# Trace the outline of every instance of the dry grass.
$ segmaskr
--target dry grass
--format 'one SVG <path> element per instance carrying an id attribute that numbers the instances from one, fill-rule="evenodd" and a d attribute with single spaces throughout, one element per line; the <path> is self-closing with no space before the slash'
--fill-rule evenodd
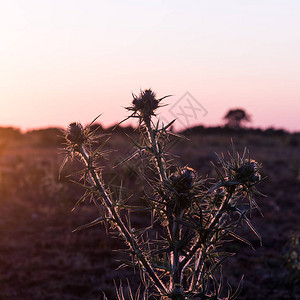
<path id="1" fill-rule="evenodd" d="M 123 246 L 117 240 L 107 238 L 103 228 L 99 226 L 75 233 L 70 233 L 74 228 L 96 217 L 94 209 L 88 205 L 73 214 L 69 213 L 76 199 L 83 191 L 77 186 L 67 183 L 65 178 L 61 183 L 57 179 L 58 169 L 63 157 L 58 154 L 57 145 L 44 145 L 38 137 L 12 140 L 2 149 L 0 159 L 0 189 L 1 193 L 0 226 L 0 299 L 102 299 L 101 291 L 105 291 L 109 299 L 113 294 L 113 278 L 127 277 L 135 278 L 131 271 L 113 271 L 117 266 L 118 253 L 110 251 Z M 253 156 L 263 164 L 263 175 L 269 176 L 267 181 L 261 183 L 260 190 L 269 196 L 258 200 L 264 214 L 264 219 L 254 218 L 254 224 L 263 237 L 263 247 L 258 247 L 255 237 L 249 232 L 244 232 L 257 247 L 255 252 L 239 243 L 233 244 L 234 250 L 239 250 L 239 255 L 230 260 L 229 271 L 224 274 L 235 287 L 241 274 L 245 273 L 245 284 L 240 299 L 291 299 L 290 288 L 285 282 L 286 271 L 283 270 L 282 260 L 289 234 L 299 227 L 300 195 L 299 181 L 300 169 L 300 159 L 299 155 L 300 141 L 299 137 L 283 136 L 264 136 L 252 134 L 232 137 L 239 148 L 246 144 Z M 190 136 L 191 142 L 185 143 L 184 148 L 181 143 L 175 144 L 172 150 L 183 165 L 187 163 L 204 176 L 210 169 L 209 160 L 215 161 L 214 152 L 226 152 L 230 145 L 231 135 L 220 134 L 196 135 Z M 116 136 L 109 141 L 109 148 L 119 149 L 118 153 L 113 153 L 108 163 L 113 165 L 121 157 L 125 157 L 131 146 L 130 142 L 122 136 Z M 132 179 L 126 188 L 129 196 L 135 189 L 134 174 L 130 168 L 125 167 L 119 173 L 120 177 L 131 177 Z"/>

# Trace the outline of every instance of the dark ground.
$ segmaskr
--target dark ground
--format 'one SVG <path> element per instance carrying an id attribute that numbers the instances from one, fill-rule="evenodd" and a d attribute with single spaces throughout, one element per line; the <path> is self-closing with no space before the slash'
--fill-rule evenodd
<path id="1" fill-rule="evenodd" d="M 73 300 L 78 299 L 103 299 L 102 292 L 105 292 L 109 299 L 114 299 L 114 280 L 118 283 L 120 278 L 137 283 L 140 274 L 133 274 L 131 270 L 115 270 L 120 264 L 116 261 L 122 257 L 122 242 L 107 236 L 104 227 L 98 226 L 72 233 L 73 229 L 98 217 L 96 209 L 87 203 L 71 213 L 72 207 L 79 198 L 82 192 L 81 188 L 68 182 L 65 175 L 73 170 L 68 164 L 60 182 L 57 178 L 59 166 L 63 158 L 58 149 L 58 142 L 55 131 L 37 131 L 26 135 L 8 136 L 2 134 L 0 148 L 0 299 L 32 300 L 39 299 Z M 236 256 L 228 260 L 224 266 L 225 284 L 227 280 L 235 287 L 244 273 L 244 290 L 238 299 L 298 299 L 291 284 L 287 282 L 289 272 L 283 267 L 283 257 L 287 250 L 286 244 L 290 235 L 300 228 L 300 136 L 279 132 L 243 132 L 211 131 L 201 129 L 200 132 L 186 132 L 190 140 L 174 144 L 170 151 L 180 156 L 179 160 L 182 166 L 188 164 L 204 176 L 216 176 L 209 161 L 216 161 L 215 153 L 226 153 L 231 147 L 231 136 L 240 152 L 246 145 L 250 150 L 251 156 L 263 164 L 262 174 L 268 178 L 257 187 L 268 198 L 260 197 L 256 199 L 262 210 L 264 217 L 254 212 L 252 221 L 264 240 L 261 248 L 256 237 L 245 227 L 242 232 L 255 246 L 256 251 L 239 242 L 231 243 L 228 250 L 239 252 Z M 114 175 L 110 166 L 115 164 L 127 155 L 132 148 L 131 143 L 125 135 L 118 134 L 108 142 L 107 148 L 120 150 L 110 154 L 108 161 L 102 161 L 102 165 L 109 164 L 104 170 L 107 177 L 106 182 L 111 181 Z M 134 161 L 120 169 L 113 183 L 122 178 L 128 182 L 128 193 L 139 194 L 141 187 L 134 186 L 138 178 L 134 174 Z"/>

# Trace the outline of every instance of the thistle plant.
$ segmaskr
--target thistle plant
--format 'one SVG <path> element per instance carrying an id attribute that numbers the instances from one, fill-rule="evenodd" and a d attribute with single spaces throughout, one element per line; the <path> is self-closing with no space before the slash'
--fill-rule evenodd
<path id="1" fill-rule="evenodd" d="M 251 209 L 260 209 L 255 201 L 256 185 L 261 181 L 260 164 L 250 158 L 246 149 L 241 156 L 234 147 L 227 160 L 223 155 L 217 155 L 218 164 L 213 164 L 217 177 L 213 179 L 203 179 L 192 167 L 175 165 L 166 150 L 169 141 L 172 135 L 181 138 L 180 136 L 169 131 L 174 121 L 166 125 L 160 124 L 157 118 L 157 109 L 162 106 L 161 101 L 168 96 L 158 99 L 151 89 L 140 92 L 139 96 L 133 95 L 132 105 L 126 108 L 131 114 L 127 119 L 134 118 L 138 120 L 138 127 L 140 134 L 140 142 L 134 142 L 135 152 L 125 159 L 119 164 L 125 164 L 136 155 L 144 158 L 150 174 L 143 173 L 145 187 L 143 200 L 139 206 L 130 205 L 122 196 L 116 197 L 105 184 L 102 177 L 103 170 L 98 166 L 98 159 L 107 153 L 104 140 L 95 150 L 92 144 L 100 139 L 88 126 L 84 129 L 81 124 L 73 123 L 65 130 L 66 146 L 66 157 L 62 166 L 70 159 L 79 159 L 83 165 L 81 184 L 86 190 L 75 206 L 90 197 L 98 210 L 99 217 L 84 227 L 103 223 L 111 234 L 116 232 L 124 241 L 131 259 L 123 263 L 139 270 L 143 289 L 138 289 L 135 297 L 129 288 L 128 299 L 236 299 L 241 289 L 241 281 L 234 293 L 230 285 L 225 295 L 223 290 L 222 267 L 223 261 L 234 254 L 224 251 L 224 242 L 231 238 L 239 239 L 252 247 L 249 241 L 238 234 L 238 229 L 246 223 L 261 242 L 261 237 L 250 222 Z M 150 225 L 139 228 L 132 228 L 130 215 L 142 210 L 149 214 Z M 127 298 L 121 286 L 116 289 L 118 299 Z"/>

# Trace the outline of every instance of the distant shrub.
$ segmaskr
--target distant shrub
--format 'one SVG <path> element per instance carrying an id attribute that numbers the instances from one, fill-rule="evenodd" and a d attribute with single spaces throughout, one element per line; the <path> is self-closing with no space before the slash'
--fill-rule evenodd
<path id="1" fill-rule="evenodd" d="M 243 127 L 244 124 L 251 121 L 251 117 L 250 116 L 244 109 L 238 108 L 237 109 L 233 109 L 229 110 L 225 116 L 224 115 L 224 120 L 226 120 L 226 126 L 228 126 L 230 128 L 238 128 L 236 129 Z"/>
<path id="2" fill-rule="evenodd" d="M 20 130 L 16 128 L 10 127 L 0 127 L 0 138 L 3 139 L 9 139 L 18 138 L 22 135 Z"/>
<path id="3" fill-rule="evenodd" d="M 62 130 L 58 128 L 46 128 L 44 129 L 39 129 L 30 131 L 25 134 L 26 137 L 31 139 L 35 143 L 41 146 L 57 146 L 61 145 L 64 141 L 64 140 L 61 135 Z"/>

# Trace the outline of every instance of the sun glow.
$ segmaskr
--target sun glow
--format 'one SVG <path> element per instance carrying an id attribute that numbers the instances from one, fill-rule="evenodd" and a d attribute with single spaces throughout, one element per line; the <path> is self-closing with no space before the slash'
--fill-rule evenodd
<path id="1" fill-rule="evenodd" d="M 179 1 L 86 1 L 19 1 L 15 0 L 0 4 L 0 65 L 0 86 L 1 90 L 0 109 L 0 125 L 13 125 L 26 129 L 51 125 L 64 126 L 73 120 L 87 123 L 102 112 L 102 123 L 109 125 L 115 123 L 127 114 L 123 108 L 131 101 L 131 92 L 137 93 L 139 89 L 152 88 L 158 95 L 173 94 L 166 102 L 172 104 L 188 91 L 208 110 L 206 117 L 194 123 L 219 124 L 226 111 L 233 107 L 244 107 L 253 117 L 253 126 L 268 126 L 283 127 L 293 130 L 300 130 L 298 115 L 300 105 L 298 88 L 300 75 L 298 54 L 300 49 L 300 34 L 297 29 L 300 25 L 300 4 L 296 1 L 291 1 L 287 4 L 282 1 L 269 2 L 247 1 L 238 4 L 234 1 L 208 3 L 200 1 L 191 1 L 188 6 Z"/>

